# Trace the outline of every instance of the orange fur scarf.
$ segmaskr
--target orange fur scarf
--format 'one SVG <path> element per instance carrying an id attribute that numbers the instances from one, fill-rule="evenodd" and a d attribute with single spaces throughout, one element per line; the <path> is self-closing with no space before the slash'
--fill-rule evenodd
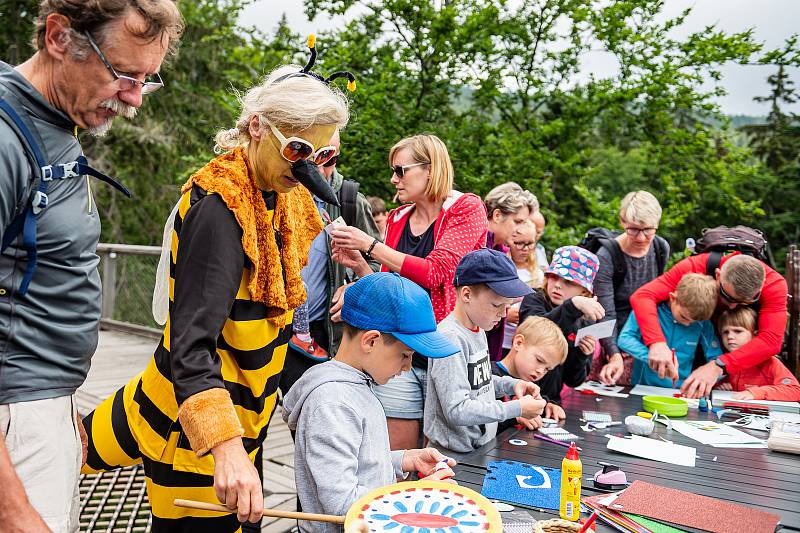
<path id="1" fill-rule="evenodd" d="M 306 300 L 306 294 L 299 272 L 307 263 L 311 242 L 322 229 L 323 224 L 309 190 L 299 185 L 286 194 L 277 194 L 274 214 L 268 211 L 261 192 L 249 172 L 245 150 L 239 147 L 213 160 L 189 178 L 182 188 L 182 192 L 186 192 L 195 184 L 210 193 L 218 194 L 233 213 L 243 232 L 242 241 L 244 252 L 253 265 L 248 287 L 252 300 L 261 302 L 269 307 L 269 320 L 278 327 L 286 326 L 287 312 L 294 309 Z M 276 243 L 275 230 L 279 231 L 283 245 L 280 252 Z"/>

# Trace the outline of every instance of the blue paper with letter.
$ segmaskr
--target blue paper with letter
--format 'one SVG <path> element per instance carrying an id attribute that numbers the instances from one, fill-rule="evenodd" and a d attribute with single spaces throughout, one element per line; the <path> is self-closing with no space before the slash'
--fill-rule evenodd
<path id="1" fill-rule="evenodd" d="M 531 508 L 558 509 L 560 501 L 560 494 L 561 472 L 556 469 L 512 461 L 492 461 L 487 466 L 487 471 L 481 492 L 482 495 L 488 498 Z"/>

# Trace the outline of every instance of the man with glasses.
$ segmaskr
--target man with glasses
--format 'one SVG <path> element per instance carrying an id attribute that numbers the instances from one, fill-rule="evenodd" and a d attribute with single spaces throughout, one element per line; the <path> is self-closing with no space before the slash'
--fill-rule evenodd
<path id="1" fill-rule="evenodd" d="M 78 480 L 82 449 L 73 393 L 84 382 L 97 343 L 101 293 L 95 251 L 100 233 L 100 222 L 92 195 L 88 166 L 76 134 L 81 128 L 98 137 L 106 134 L 117 115 L 132 119 L 144 96 L 164 85 L 158 72 L 166 55 L 175 49 L 183 26 L 179 12 L 172 0 L 99 0 L 90 3 L 79 0 L 43 0 L 35 25 L 35 54 L 16 68 L 0 62 L 0 231 L 4 240 L 0 267 L 0 433 L 32 507 L 54 532 L 78 530 Z M 14 519 L 23 521 L 20 531 L 42 531 L 28 512 L 0 516 L 1 527 L 16 531 Z M 24 220 L 24 232 L 13 225 Z"/>
<path id="2" fill-rule="evenodd" d="M 761 363 L 780 352 L 787 318 L 787 301 L 788 287 L 786 281 L 779 273 L 755 258 L 735 252 L 722 258 L 718 268 L 712 270 L 718 284 L 717 314 L 726 308 L 732 309 L 740 305 L 751 306 L 758 311 L 758 331 L 752 341 L 694 370 L 682 385 L 681 390 L 684 395 L 691 398 L 706 397 L 717 382 L 729 373 L 737 373 Z M 689 257 L 679 262 L 663 275 L 643 286 L 631 296 L 631 303 L 639 324 L 644 342 L 649 348 L 648 364 L 662 377 L 677 378 L 677 370 L 672 361 L 672 351 L 667 345 L 658 321 L 656 305 L 666 300 L 686 273 L 713 274 L 707 271 L 712 252 Z"/>

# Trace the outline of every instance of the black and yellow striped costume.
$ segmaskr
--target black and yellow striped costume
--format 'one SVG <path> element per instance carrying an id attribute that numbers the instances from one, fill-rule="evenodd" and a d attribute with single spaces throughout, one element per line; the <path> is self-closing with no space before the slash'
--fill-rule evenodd
<path id="1" fill-rule="evenodd" d="M 291 331 L 291 314 L 282 328 L 267 320 L 268 306 L 251 299 L 248 283 L 253 265 L 242 250 L 242 231 L 233 214 L 218 194 L 210 194 L 195 185 L 182 196 L 174 224 L 170 270 L 170 312 L 161 341 L 146 369 L 98 407 L 84 421 L 89 438 L 89 453 L 84 472 L 107 470 L 142 462 L 145 468 L 148 493 L 153 515 L 153 531 L 229 532 L 241 530 L 235 515 L 176 508 L 172 502 L 176 497 L 218 503 L 213 487 L 214 460 L 211 454 L 197 456 L 179 420 L 179 406 L 196 393 L 222 387 L 228 391 L 242 427 L 245 449 L 253 460 L 266 435 L 267 427 L 276 402 L 276 393 Z M 274 213 L 274 197 L 264 195 L 269 217 Z"/>

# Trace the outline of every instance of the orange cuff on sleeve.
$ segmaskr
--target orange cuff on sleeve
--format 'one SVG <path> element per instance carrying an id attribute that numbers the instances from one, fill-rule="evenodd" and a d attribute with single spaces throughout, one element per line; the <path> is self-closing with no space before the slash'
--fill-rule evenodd
<path id="1" fill-rule="evenodd" d="M 178 411 L 178 418 L 193 450 L 198 456 L 202 456 L 219 444 L 236 437 L 242 436 L 244 431 L 239 420 L 229 393 L 225 388 L 212 388 L 193 395 L 183 402 Z"/>

